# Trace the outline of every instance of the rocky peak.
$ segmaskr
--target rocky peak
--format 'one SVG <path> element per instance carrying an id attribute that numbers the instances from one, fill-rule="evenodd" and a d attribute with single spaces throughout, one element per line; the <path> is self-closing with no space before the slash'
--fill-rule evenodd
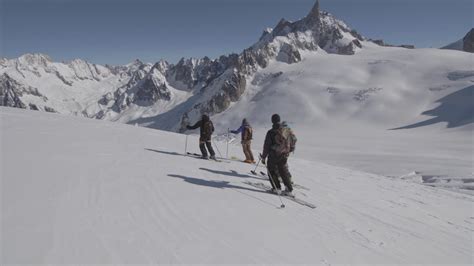
<path id="1" fill-rule="evenodd" d="M 272 28 L 267 28 L 265 29 L 264 29 L 260 38 L 259 37 L 259 41 L 261 41 L 268 36 L 271 35 L 271 34 L 273 30 Z"/>
<path id="2" fill-rule="evenodd" d="M 440 49 L 443 49 L 458 50 L 467 52 L 474 53 L 474 28 L 470 28 L 472 29 L 461 39 L 457 41 L 445 46 Z"/>
<path id="3" fill-rule="evenodd" d="M 71 60 L 68 64 L 71 68 L 80 68 L 84 69 L 89 68 L 88 64 L 85 60 L 76 58 L 76 59 Z"/>
<path id="4" fill-rule="evenodd" d="M 141 68 L 146 64 L 141 61 L 142 60 L 136 59 L 131 62 L 123 66 L 124 68 L 125 69 L 130 72 L 136 71 Z"/>
<path id="5" fill-rule="evenodd" d="M 275 57 L 279 60 L 289 63 L 300 62 L 299 50 L 316 50 L 321 48 L 327 52 L 332 53 L 350 55 L 355 53 L 362 45 L 360 41 L 365 40 L 365 38 L 350 28 L 342 21 L 337 19 L 329 13 L 321 11 L 319 0 L 317 0 L 308 15 L 302 19 L 295 22 L 291 22 L 284 19 L 281 19 L 273 30 L 265 30 L 258 42 L 252 46 L 253 54 L 260 59 L 254 61 L 264 62 L 259 64 L 262 68 L 266 66 L 265 56 Z M 248 51 L 244 51 L 244 53 L 248 59 Z"/>
<path id="6" fill-rule="evenodd" d="M 140 59 L 136 59 L 134 60 L 130 63 L 128 64 L 131 65 L 139 65 L 137 66 L 142 65 L 144 64 Z"/>
<path id="7" fill-rule="evenodd" d="M 312 23 L 319 21 L 320 17 L 320 5 L 319 0 L 317 0 L 314 5 L 310 12 L 309 13 L 306 17 L 306 21 L 307 20 Z"/>
<path id="8" fill-rule="evenodd" d="M 472 28 L 465 36 L 463 39 L 463 50 L 467 52 L 474 53 L 474 28 Z"/>
<path id="9" fill-rule="evenodd" d="M 161 73 L 165 75 L 168 70 L 170 66 L 170 65 L 166 60 L 162 59 L 153 65 L 152 69 L 156 69 L 161 72 Z"/>
<path id="10" fill-rule="evenodd" d="M 22 65 L 28 66 L 39 67 L 45 67 L 50 63 L 52 62 L 52 59 L 47 55 L 39 53 L 35 53 L 31 54 L 32 53 L 28 53 L 21 56 L 17 59 L 17 62 Z"/>
<path id="11" fill-rule="evenodd" d="M 1 58 L 0 59 L 0 66 L 5 67 L 8 65 L 8 59 L 3 57 Z"/>

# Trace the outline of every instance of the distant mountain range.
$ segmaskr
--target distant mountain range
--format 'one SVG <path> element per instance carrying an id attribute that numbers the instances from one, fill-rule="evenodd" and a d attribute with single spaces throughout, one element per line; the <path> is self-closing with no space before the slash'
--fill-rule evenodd
<path id="1" fill-rule="evenodd" d="M 0 105 L 14 107 L 76 115 L 105 120 L 133 123 L 175 131 L 181 131 L 190 120 L 194 120 L 204 112 L 212 115 L 222 113 L 239 100 L 248 89 L 251 82 L 255 82 L 256 73 L 267 68 L 273 61 L 289 65 L 301 62 L 307 53 L 321 53 L 348 56 L 355 55 L 370 45 L 390 46 L 379 40 L 373 41 L 366 38 L 329 13 L 321 11 L 318 0 L 309 13 L 303 19 L 293 22 L 282 19 L 273 29 L 267 28 L 257 42 L 239 54 L 222 55 L 218 58 L 182 59 L 175 65 L 162 60 L 154 64 L 144 63 L 138 60 L 123 66 L 97 65 L 78 59 L 64 63 L 54 62 L 45 54 L 27 54 L 15 59 L 0 58 Z M 415 48 L 411 46 L 402 46 L 406 48 Z"/>

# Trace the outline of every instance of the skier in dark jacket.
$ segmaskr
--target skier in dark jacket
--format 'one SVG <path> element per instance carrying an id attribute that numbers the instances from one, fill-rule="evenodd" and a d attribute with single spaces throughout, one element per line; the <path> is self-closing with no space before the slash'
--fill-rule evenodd
<path id="1" fill-rule="evenodd" d="M 248 122 L 247 119 L 243 118 L 242 125 L 236 130 L 232 130 L 231 132 L 235 134 L 241 133 L 241 142 L 246 159 L 243 161 L 246 163 L 255 163 L 254 157 L 251 149 L 251 145 L 253 129 L 252 128 Z"/>
<path id="2" fill-rule="evenodd" d="M 187 125 L 186 128 L 191 130 L 195 129 L 199 127 L 200 129 L 200 133 L 199 146 L 202 154 L 202 158 L 204 159 L 208 159 L 208 155 L 207 151 L 208 149 L 209 150 L 210 156 L 211 159 L 215 160 L 215 153 L 212 146 L 211 139 L 212 133 L 214 132 L 214 128 L 213 124 L 208 115 L 204 114 L 203 114 L 201 119 L 192 126 Z M 207 146 L 207 150 L 206 149 Z"/>
<path id="3" fill-rule="evenodd" d="M 261 157 L 263 165 L 268 156 L 267 168 L 270 179 L 271 178 L 273 190 L 277 192 L 281 191 L 281 187 L 279 178 L 280 176 L 286 188 L 284 194 L 291 196 L 293 196 L 292 192 L 293 188 L 291 180 L 291 175 L 289 171 L 287 162 L 290 152 L 295 149 L 295 144 L 292 140 L 291 132 L 287 128 L 283 128 L 280 123 L 280 116 L 277 114 L 273 114 L 271 118 L 273 124 L 271 129 L 267 132 Z"/>

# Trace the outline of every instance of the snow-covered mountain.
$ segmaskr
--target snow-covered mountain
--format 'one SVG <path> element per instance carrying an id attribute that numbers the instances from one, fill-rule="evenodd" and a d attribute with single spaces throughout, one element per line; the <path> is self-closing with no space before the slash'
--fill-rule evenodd
<path id="1" fill-rule="evenodd" d="M 474 53 L 474 28 L 472 28 L 463 38 L 450 44 L 443 47 L 441 49 L 457 50 L 462 51 L 473 53 Z"/>
<path id="2" fill-rule="evenodd" d="M 65 63 L 53 62 L 48 56 L 41 54 L 27 54 L 15 59 L 2 59 L 0 63 L 0 93 L 1 105 L 38 110 L 55 112 L 93 117 L 101 110 L 101 98 L 113 92 L 119 87 L 124 86 L 135 78 L 143 76 L 148 73 L 151 66 L 137 61 L 125 66 L 117 67 L 104 66 L 90 63 L 80 59 L 76 59 Z"/>
<path id="3" fill-rule="evenodd" d="M 307 16 L 293 23 L 283 19 L 274 28 L 265 30 L 258 42 L 239 54 L 225 55 L 213 60 L 206 57 L 199 59 L 182 59 L 176 64 L 171 64 L 165 61 L 158 62 L 153 66 L 136 61 L 124 66 L 103 66 L 89 63 L 79 59 L 66 63 L 54 63 L 48 56 L 40 54 L 27 54 L 15 59 L 1 59 L 1 105 L 8 106 L 53 111 L 61 113 L 82 115 L 95 118 L 128 122 L 133 119 L 150 117 L 163 114 L 173 109 L 177 123 L 162 124 L 158 127 L 177 130 L 186 118 L 192 118 L 204 112 L 215 114 L 226 110 L 232 102 L 237 102 L 247 87 L 247 79 L 260 69 L 266 68 L 273 60 L 290 64 L 299 62 L 303 59 L 301 53 L 305 51 L 316 51 L 321 49 L 329 53 L 352 55 L 362 48 L 363 37 L 330 14 L 319 10 L 319 1 Z"/>
<path id="4" fill-rule="evenodd" d="M 0 105 L 49 111 L 134 124 L 174 131 L 182 131 L 185 125 L 196 120 L 203 112 L 213 115 L 226 113 L 225 118 L 265 116 L 277 111 L 285 113 L 288 120 L 302 122 L 315 122 L 319 123 L 349 120 L 378 125 L 384 128 L 397 128 L 424 120 L 423 114 L 442 97 L 468 87 L 474 75 L 472 67 L 472 54 L 431 49 L 404 49 L 412 46 L 395 47 L 367 39 L 329 13 L 320 10 L 319 0 L 305 17 L 294 22 L 283 19 L 273 28 L 266 28 L 257 42 L 239 54 L 224 55 L 217 58 L 183 59 L 174 65 L 162 60 L 152 65 L 137 60 L 125 66 L 103 66 L 89 63 L 79 59 L 66 63 L 54 63 L 46 55 L 28 54 L 16 59 L 0 59 Z M 233 121 L 218 121 L 225 127 L 232 125 Z"/>

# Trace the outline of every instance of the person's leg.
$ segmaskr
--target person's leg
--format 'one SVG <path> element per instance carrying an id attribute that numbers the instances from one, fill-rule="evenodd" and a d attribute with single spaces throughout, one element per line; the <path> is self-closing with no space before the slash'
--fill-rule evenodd
<path id="1" fill-rule="evenodd" d="M 281 190 L 281 185 L 279 179 L 278 167 L 275 161 L 276 160 L 271 160 L 269 159 L 267 163 L 267 168 L 270 180 L 272 187 L 277 189 L 280 190 Z"/>
<path id="2" fill-rule="evenodd" d="M 247 150 L 247 145 L 244 141 L 244 143 L 242 143 L 242 146 L 243 152 L 245 156 L 245 161 L 248 161 L 249 159 L 248 153 Z"/>
<path id="3" fill-rule="evenodd" d="M 247 149 L 249 157 L 249 159 L 253 162 L 255 162 L 253 154 L 251 148 L 251 142 L 249 139 L 247 146 L 248 144 Z"/>
<path id="4" fill-rule="evenodd" d="M 250 161 L 248 162 L 253 162 L 254 160 L 250 147 L 251 146 L 250 141 L 247 141 L 245 144 L 245 150 L 246 160 Z"/>
<path id="5" fill-rule="evenodd" d="M 208 156 L 205 146 L 205 142 L 201 141 L 199 143 L 199 147 L 201 151 L 203 157 L 207 158 Z"/>
<path id="6" fill-rule="evenodd" d="M 215 153 L 212 146 L 212 142 L 209 140 L 210 141 L 206 141 L 206 145 L 209 152 L 211 156 L 211 157 L 215 157 Z"/>
<path id="7" fill-rule="evenodd" d="M 289 171 L 287 162 L 287 158 L 282 158 L 282 159 L 278 161 L 277 166 L 279 172 L 281 176 L 283 182 L 285 186 L 290 192 L 293 191 L 293 188 L 291 180 L 291 175 Z"/>

